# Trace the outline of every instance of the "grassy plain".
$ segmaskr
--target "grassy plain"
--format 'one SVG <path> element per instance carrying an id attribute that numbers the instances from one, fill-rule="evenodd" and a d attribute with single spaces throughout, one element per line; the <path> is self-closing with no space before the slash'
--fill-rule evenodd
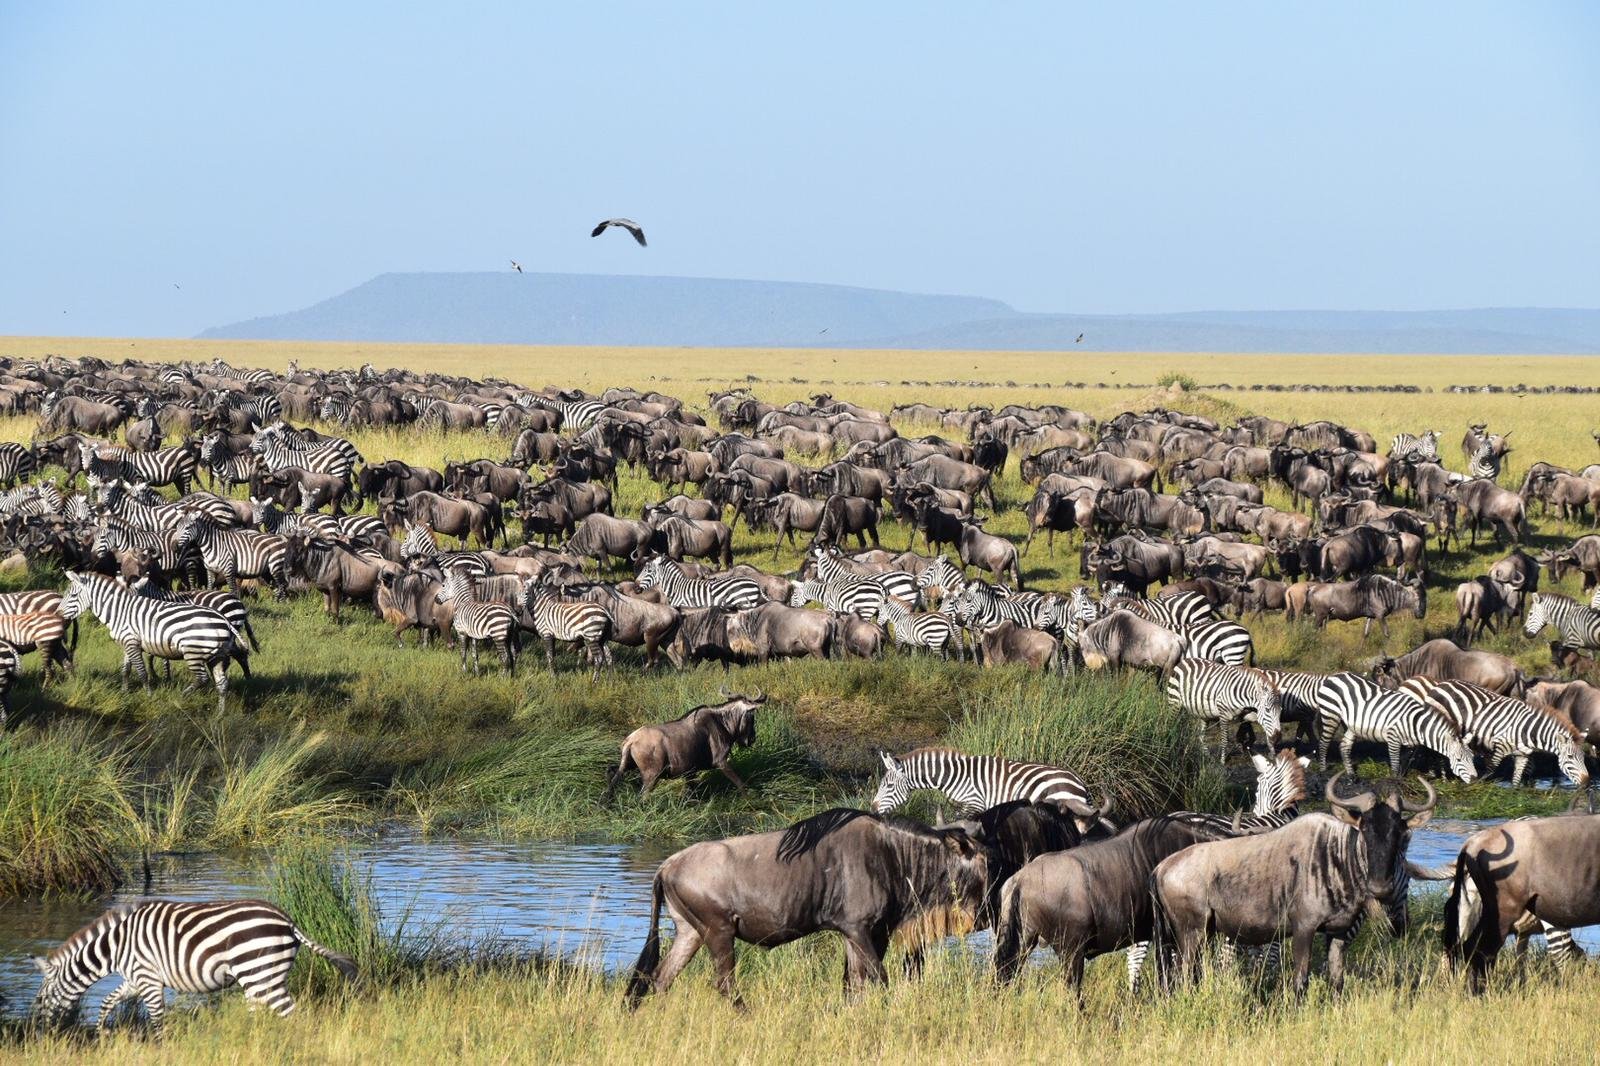
<path id="1" fill-rule="evenodd" d="M 1173 805 L 1229 809 L 1240 796 L 1202 753 L 1190 723 L 1167 712 L 1148 679 L 1048 679 L 891 654 L 882 662 L 787 663 L 738 671 L 731 680 L 771 694 L 757 746 L 734 761 L 753 791 L 741 797 L 720 781 L 669 784 L 642 803 L 630 790 L 602 808 L 603 774 L 627 730 L 711 698 L 725 678 L 717 668 L 644 675 L 631 657 L 593 685 L 568 656 L 553 677 L 532 654 L 514 678 L 462 676 L 453 652 L 397 647 L 388 629 L 355 606 L 335 625 L 310 596 L 253 604 L 264 649 L 253 661 L 257 677 L 221 716 L 208 696 L 183 696 L 175 683 L 125 697 L 116 686 L 117 653 L 99 626 L 86 622 L 74 673 L 43 692 L 30 658 L 0 750 L 0 892 L 102 888 L 135 863 L 138 852 L 274 844 L 401 819 L 430 832 L 627 840 L 684 840 L 776 824 L 835 803 L 862 803 L 871 792 L 872 749 L 943 740 L 966 748 L 1063 762 L 1116 795 L 1125 814 Z M 733 1058 L 1033 1059 L 1311 1057 L 1355 1062 L 1516 1053 L 1551 1059 L 1571 1046 L 1600 985 L 1591 973 L 1471 999 L 1432 975 L 1430 949 L 1373 945 L 1353 991 L 1339 1002 L 1260 1000 L 1223 981 L 1157 1007 L 1124 999 L 1112 962 L 1092 968 L 1089 1010 L 1076 1015 L 1048 976 L 1029 977 L 1019 994 L 994 992 L 976 961 L 960 951 L 937 961 L 923 990 L 897 984 L 849 1006 L 838 1000 L 838 950 L 831 942 L 745 956 L 739 973 L 753 1011 L 736 1017 L 707 989 L 699 963 L 667 1001 L 624 1015 L 615 986 L 586 970 L 512 966 L 407 976 L 313 998 L 291 1024 L 246 1014 L 238 1001 L 182 1021 L 162 1048 L 116 1040 L 81 1052 L 119 1062 L 460 1057 L 503 1059 L 537 1048 L 552 1060 L 691 1053 Z M 1600 384 L 1600 359 L 1052 353 L 968 353 L 557 348 L 0 338 L 0 354 L 227 360 L 237 366 L 394 366 L 542 384 L 656 387 L 704 410 L 705 391 L 738 382 L 777 402 L 823 391 L 886 410 L 895 403 L 1066 403 L 1101 417 L 1161 402 L 1227 419 L 1251 412 L 1304 421 L 1328 416 L 1386 437 L 1402 429 L 1440 428 L 1446 464 L 1463 466 L 1454 444 L 1469 421 L 1514 433 L 1508 483 L 1535 459 L 1579 467 L 1593 461 L 1600 397 L 1442 391 L 1450 385 Z M 1433 555 L 1428 618 L 1397 620 L 1387 642 L 1337 622 L 1325 633 L 1270 617 L 1252 625 L 1260 664 L 1335 670 L 1440 635 L 1455 622 L 1450 590 L 1503 553 L 1490 545 Z M 352 436 L 364 454 L 441 465 L 446 458 L 504 456 L 502 437 L 360 431 Z M 1443 789 L 1449 812 L 1471 817 L 1562 809 L 1564 797 L 1483 783 Z M 1060 589 L 1077 581 L 1075 543 L 1047 556 L 1042 539 L 1023 563 L 1029 585 Z M 1020 539 L 1028 490 L 1012 464 L 998 486 L 1002 509 L 988 528 Z M 799 554 L 740 529 L 736 558 L 770 569 L 793 570 Z M 1486 642 L 1537 672 L 1548 663 L 1544 643 L 1508 632 Z M 1426 393 L 1253 391 L 1250 385 L 1367 385 L 1416 384 Z M 1563 543 L 1586 529 L 1535 514 L 1533 546 Z M 632 515 L 659 490 L 625 473 L 615 511 Z M 67 1048 L 50 1041 L 0 1052 L 49 1059 Z M 0 420 L 0 438 L 29 439 L 32 419 Z M 1157 380 L 1175 373 L 1201 386 L 1189 394 L 1156 388 Z M 57 582 L 42 572 L 5 579 L 6 588 Z M 886 525 L 886 545 L 904 547 L 905 531 Z"/>

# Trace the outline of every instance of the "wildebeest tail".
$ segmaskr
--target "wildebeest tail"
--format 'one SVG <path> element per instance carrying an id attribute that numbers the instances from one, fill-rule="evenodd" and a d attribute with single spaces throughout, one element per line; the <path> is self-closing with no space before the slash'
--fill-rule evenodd
<path id="1" fill-rule="evenodd" d="M 1472 954 L 1481 935 L 1480 928 L 1485 918 L 1482 895 L 1467 854 L 1464 852 L 1458 856 L 1453 874 L 1452 887 L 1445 905 L 1442 939 L 1447 959 L 1454 963 L 1465 954 Z"/>
<path id="2" fill-rule="evenodd" d="M 626 994 L 630 1006 L 636 1006 L 653 987 L 654 975 L 660 958 L 660 941 L 659 922 L 663 896 L 662 875 L 658 872 L 653 880 L 650 922 L 646 939 L 627 987 Z"/>
<path id="3" fill-rule="evenodd" d="M 1016 878 L 1012 876 L 1001 888 L 1001 899 L 1000 912 L 994 930 L 994 958 L 996 977 L 1002 981 L 1009 981 L 1015 977 L 1023 962 L 1022 942 L 1022 922 L 1021 887 Z"/>
<path id="4" fill-rule="evenodd" d="M 1159 892 L 1156 872 L 1152 870 L 1147 882 L 1147 889 L 1150 898 L 1152 923 L 1148 957 L 1153 961 L 1158 986 L 1164 989 L 1169 987 L 1169 963 L 1171 947 L 1176 941 L 1170 919 Z"/>

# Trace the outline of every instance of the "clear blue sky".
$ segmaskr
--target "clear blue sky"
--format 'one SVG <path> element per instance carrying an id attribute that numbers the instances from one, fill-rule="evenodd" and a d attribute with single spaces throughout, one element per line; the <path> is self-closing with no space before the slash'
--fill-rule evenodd
<path id="1" fill-rule="evenodd" d="M 189 335 L 214 324 L 302 307 L 388 271 L 501 270 L 513 256 L 531 270 L 787 279 L 999 297 L 1024 309 L 1090 312 L 1204 309 L 1600 306 L 1600 5 L 1592 3 L 1078 4 L 869 3 L 731 4 L 72 3 L 0 0 L 0 334 Z M 652 242 L 642 250 L 618 232 L 591 241 L 589 226 L 610 214 L 640 219 Z"/>

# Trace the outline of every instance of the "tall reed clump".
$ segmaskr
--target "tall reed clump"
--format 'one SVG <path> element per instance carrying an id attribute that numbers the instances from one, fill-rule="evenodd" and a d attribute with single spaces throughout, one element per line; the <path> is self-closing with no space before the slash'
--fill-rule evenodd
<path id="1" fill-rule="evenodd" d="M 131 774 L 126 756 L 93 739 L 86 728 L 68 725 L 45 732 L 27 728 L 0 735 L 0 896 L 50 890 L 105 891 L 119 882 L 119 853 L 130 848 L 139 837 L 138 814 L 130 800 Z"/>
<path id="2" fill-rule="evenodd" d="M 963 752 L 1042 762 L 1068 769 L 1083 777 L 1096 796 L 1111 796 L 1116 813 L 1123 819 L 1178 807 L 1205 810 L 1222 801 L 1227 787 L 1221 773 L 1205 752 L 1192 719 L 1166 705 L 1149 677 L 1078 674 L 1059 684 L 1021 683 L 1011 690 L 993 693 L 983 700 L 963 700 L 963 716 L 948 732 L 946 744 Z"/>
<path id="3" fill-rule="evenodd" d="M 355 819 L 359 812 L 354 803 L 336 791 L 330 791 L 325 780 L 307 769 L 326 738 L 322 734 L 291 733 L 273 740 L 251 758 L 227 756 L 219 742 L 222 767 L 199 838 L 207 846 L 219 848 L 271 844 L 295 835 L 330 830 Z"/>

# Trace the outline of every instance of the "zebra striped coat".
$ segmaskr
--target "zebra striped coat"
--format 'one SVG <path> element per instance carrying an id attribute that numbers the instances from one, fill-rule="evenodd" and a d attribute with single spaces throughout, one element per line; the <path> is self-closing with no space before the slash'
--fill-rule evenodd
<path id="1" fill-rule="evenodd" d="M 271 581 L 278 599 L 286 598 L 288 591 L 288 542 L 284 537 L 243 529 L 223 529 L 207 516 L 191 514 L 178 529 L 177 544 L 180 549 L 192 544 L 197 547 L 211 583 L 225 579 L 234 595 L 239 593 L 239 578 L 256 578 Z"/>
<path id="2" fill-rule="evenodd" d="M 1166 694 L 1169 704 L 1201 718 L 1202 728 L 1216 722 L 1222 735 L 1221 761 L 1227 763 L 1229 725 L 1253 719 L 1267 735 L 1269 743 L 1276 744 L 1281 736 L 1282 698 L 1277 688 L 1263 672 L 1235 665 L 1196 658 L 1186 658 L 1179 661 L 1168 678 Z"/>
<path id="3" fill-rule="evenodd" d="M 27 482 L 36 470 L 36 463 L 32 450 L 17 442 L 0 442 L 0 487 L 10 488 L 20 482 Z"/>
<path id="4" fill-rule="evenodd" d="M 34 1002 L 36 1015 L 47 1025 L 58 1024 L 73 1011 L 89 988 L 107 975 L 120 975 L 123 983 L 102 1002 L 98 1023 L 102 1030 L 122 1002 L 141 1002 L 157 1035 L 163 1030 L 165 988 L 190 993 L 217 992 L 237 983 L 250 1003 L 263 1005 L 284 1017 L 296 1006 L 285 981 L 301 945 L 330 961 L 347 978 L 356 974 L 354 961 L 309 939 L 278 906 L 258 900 L 198 902 L 148 900 L 116 905 L 68 938 L 46 956 L 33 959 L 44 977 Z"/>
<path id="5" fill-rule="evenodd" d="M 1548 624 L 1558 631 L 1560 645 L 1576 649 L 1600 649 L 1600 611 L 1559 594 L 1534 592 L 1531 596 L 1531 601 L 1524 627 L 1527 636 L 1534 637 Z"/>
<path id="6" fill-rule="evenodd" d="M 1099 824 L 1115 831 L 1104 819 L 1110 808 L 1109 800 L 1100 808 L 1094 807 L 1087 784 L 1073 772 L 1044 764 L 1019 762 L 993 756 L 969 755 L 942 748 L 919 748 L 902 756 L 880 753 L 885 773 L 873 801 L 873 811 L 886 814 L 905 804 L 914 790 L 927 789 L 939 791 L 957 805 L 957 816 L 963 816 L 1014 800 L 1054 804 L 1074 816 L 1083 832 Z"/>
<path id="7" fill-rule="evenodd" d="M 461 568 L 447 571 L 436 597 L 438 603 L 454 603 L 452 628 L 461 641 L 461 667 L 465 672 L 470 648 L 474 675 L 479 672 L 479 642 L 488 642 L 498 650 L 504 671 L 514 674 L 516 654 L 519 648 L 519 623 L 515 612 L 503 603 L 479 600 L 475 587 L 473 575 Z"/>
<path id="8" fill-rule="evenodd" d="M 51 684 L 56 666 L 70 666 L 71 660 L 64 638 L 71 621 L 57 610 L 15 614 L 0 614 L 0 640 L 11 646 L 14 653 L 21 654 L 37 649 L 41 656 L 44 685 Z"/>
<path id="9" fill-rule="evenodd" d="M 792 607 L 804 607 L 813 602 L 820 604 L 827 611 L 838 614 L 852 614 L 869 621 L 879 616 L 888 597 L 882 586 L 871 582 L 850 586 L 833 585 L 818 579 L 792 582 L 788 605 Z"/>
<path id="10" fill-rule="evenodd" d="M 1351 754 L 1356 739 L 1379 741 L 1387 746 L 1392 774 L 1401 775 L 1401 754 L 1404 747 L 1425 747 L 1446 758 L 1452 772 L 1468 783 L 1477 777 L 1474 759 L 1459 731 L 1449 719 L 1404 689 L 1384 690 L 1366 677 L 1346 672 L 1328 676 L 1318 688 L 1319 735 L 1318 740 L 1319 768 L 1326 770 L 1327 753 L 1335 736 L 1342 730 L 1341 755 L 1347 773 L 1352 773 Z"/>
<path id="11" fill-rule="evenodd" d="M 1468 682 L 1457 680 L 1439 681 L 1419 676 L 1405 680 L 1399 686 L 1450 719 L 1467 741 L 1488 755 L 1487 773 L 1493 773 L 1508 755 L 1515 760 L 1511 784 L 1519 787 L 1530 756 L 1537 753 L 1553 754 L 1562 773 L 1580 789 L 1587 787 L 1589 777 L 1578 731 L 1569 723 L 1520 699 L 1502 695 Z"/>
<path id="12" fill-rule="evenodd" d="M 11 712 L 11 692 L 20 671 L 20 653 L 17 648 L 8 642 L 0 641 L 0 730 L 4 729 L 8 717 Z"/>
<path id="13" fill-rule="evenodd" d="M 611 665 L 613 660 L 606 643 L 613 631 L 613 621 L 609 613 L 599 604 L 584 600 L 565 600 L 555 597 L 535 579 L 529 579 L 523 587 L 523 607 L 536 635 L 544 641 L 548 668 L 554 673 L 554 648 L 557 641 L 585 646 L 592 668 L 592 679 L 597 679 L 600 665 Z"/>
<path id="14" fill-rule="evenodd" d="M 637 576 L 637 583 L 642 588 L 658 587 L 672 607 L 719 607 L 733 609 L 746 609 L 759 605 L 766 598 L 754 580 L 742 578 L 711 579 L 692 577 L 685 573 L 680 564 L 663 556 L 657 555 L 648 560 Z"/>
<path id="15" fill-rule="evenodd" d="M 950 648 L 954 647 L 961 661 L 965 661 L 965 645 L 960 628 L 953 619 L 941 612 L 914 613 L 906 601 L 893 597 L 885 597 L 877 613 L 877 620 L 888 627 L 896 643 L 904 647 L 921 648 L 937 651 L 942 659 L 947 659 Z"/>

